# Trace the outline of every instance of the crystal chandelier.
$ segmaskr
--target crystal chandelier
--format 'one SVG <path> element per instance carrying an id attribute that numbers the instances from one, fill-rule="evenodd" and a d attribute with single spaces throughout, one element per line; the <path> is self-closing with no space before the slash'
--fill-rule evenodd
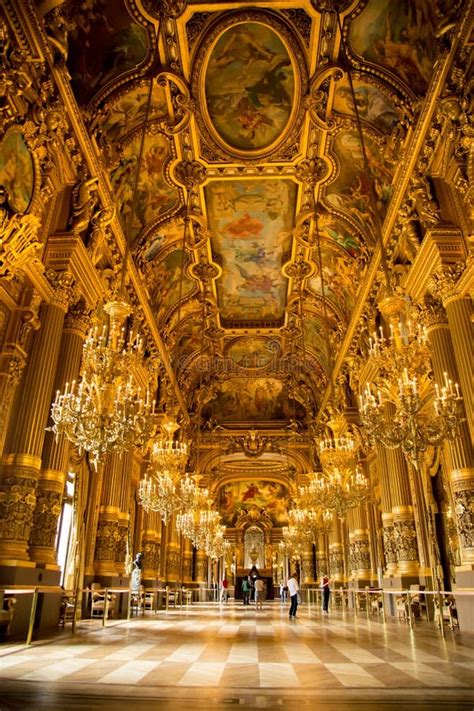
<path id="1" fill-rule="evenodd" d="M 186 442 L 175 441 L 175 434 L 179 426 L 174 417 L 169 417 L 161 426 L 164 434 L 150 444 L 150 462 L 144 477 L 140 482 L 138 490 L 139 501 L 146 511 L 150 510 L 159 512 L 164 523 L 168 522 L 172 515 L 179 512 L 183 505 L 183 491 L 181 487 L 185 487 L 184 494 L 188 495 L 189 482 L 183 478 L 188 454 L 188 446 Z"/>
<path id="2" fill-rule="evenodd" d="M 160 470 L 168 472 L 173 479 L 178 479 L 183 475 L 188 457 L 188 446 L 186 442 L 182 441 L 177 441 L 174 436 L 179 427 L 179 425 L 174 417 L 169 417 L 161 426 L 165 436 L 156 439 L 151 443 L 150 452 L 150 461 Z"/>
<path id="3" fill-rule="evenodd" d="M 225 530 L 225 526 L 219 525 L 215 531 L 213 537 L 209 539 L 204 548 L 206 554 L 211 560 L 215 560 L 224 557 L 231 546 L 230 542 L 224 538 Z"/>
<path id="4" fill-rule="evenodd" d="M 310 483 L 307 487 L 300 487 L 300 495 L 312 508 L 324 510 L 334 511 L 341 520 L 345 518 L 349 509 L 359 505 L 369 497 L 369 484 L 359 465 L 354 471 L 344 472 L 335 468 L 328 473 L 322 474 L 313 473 Z"/>
<path id="5" fill-rule="evenodd" d="M 91 329 L 84 343 L 79 383 L 66 384 L 63 394 L 57 391 L 50 413 L 53 421 L 52 431 L 58 436 L 65 435 L 69 441 L 81 451 L 88 451 L 95 467 L 109 451 L 123 452 L 133 447 L 143 447 L 154 433 L 155 425 L 155 401 L 150 399 L 150 385 L 144 394 L 139 385 L 140 372 L 144 367 L 142 338 L 126 334 L 125 321 L 131 311 L 129 304 L 122 300 L 114 300 L 105 304 L 100 315 L 101 326 Z"/>
<path id="6" fill-rule="evenodd" d="M 198 534 L 201 522 L 201 513 L 209 509 L 210 505 L 209 493 L 207 489 L 199 487 L 192 477 L 187 476 L 180 486 L 181 494 L 181 512 L 176 515 L 176 527 L 179 533 L 193 542 L 194 546 L 198 538 Z"/>

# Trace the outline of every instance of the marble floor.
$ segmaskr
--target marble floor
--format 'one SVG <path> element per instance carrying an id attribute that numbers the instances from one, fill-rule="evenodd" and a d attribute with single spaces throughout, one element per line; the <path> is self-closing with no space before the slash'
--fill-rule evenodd
<path id="1" fill-rule="evenodd" d="M 83 621 L 73 638 L 69 633 L 31 645 L 4 645 L 0 647 L 0 710 L 5 711 L 20 709 L 128 709 L 131 705 L 133 709 L 228 708 L 235 705 L 259 708 L 363 710 L 408 709 L 412 711 L 474 708 L 473 677 L 473 635 L 448 630 L 444 640 L 435 628 L 423 625 L 411 632 L 404 623 L 386 623 L 337 612 L 323 616 L 319 610 L 302 605 L 295 620 L 289 620 L 287 607 L 278 602 L 267 603 L 263 611 L 230 602 L 223 605 L 199 605 L 135 618 L 130 621 L 112 621 L 103 629 L 99 621 Z"/>

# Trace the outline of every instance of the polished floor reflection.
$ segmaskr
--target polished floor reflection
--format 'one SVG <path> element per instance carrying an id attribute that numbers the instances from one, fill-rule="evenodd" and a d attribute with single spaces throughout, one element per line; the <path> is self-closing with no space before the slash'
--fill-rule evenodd
<path id="1" fill-rule="evenodd" d="M 0 676 L 4 709 L 36 708 L 40 709 L 127 708 L 131 697 L 135 708 L 151 709 L 151 700 L 161 708 L 176 708 L 188 705 L 226 708 L 232 704 L 246 705 L 250 708 L 312 705 L 322 709 L 381 709 L 397 707 L 416 710 L 472 708 L 473 635 L 448 631 L 444 641 L 435 628 L 419 626 L 412 634 L 405 624 L 387 623 L 335 612 L 325 617 L 317 610 L 303 605 L 298 611 L 298 619 L 289 621 L 286 606 L 268 602 L 263 612 L 238 604 L 194 606 L 111 624 L 102 629 L 100 621 L 84 622 L 74 637 L 68 635 L 31 646 L 1 647 Z"/>

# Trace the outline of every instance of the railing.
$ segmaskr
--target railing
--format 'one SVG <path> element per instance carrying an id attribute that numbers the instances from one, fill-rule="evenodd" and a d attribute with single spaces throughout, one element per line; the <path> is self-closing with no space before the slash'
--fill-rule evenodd
<path id="1" fill-rule="evenodd" d="M 330 604 L 332 608 L 341 609 L 343 613 L 352 612 L 355 617 L 364 615 L 369 619 L 374 616 L 381 618 L 384 623 L 387 619 L 387 601 L 390 605 L 391 617 L 407 622 L 412 630 L 415 626 L 416 619 L 425 619 L 430 622 L 435 622 L 444 637 L 446 621 L 451 629 L 459 628 L 456 604 L 456 598 L 467 596 L 474 596 L 474 590 L 455 591 L 407 590 L 366 589 L 362 590 L 342 588 L 332 588 L 330 598 Z M 307 602 L 309 609 L 313 606 L 322 607 L 323 596 L 321 588 L 307 588 L 301 591 L 302 599 Z"/>
<path id="2" fill-rule="evenodd" d="M 383 622 L 387 621 L 387 603 L 390 607 L 391 617 L 407 623 L 411 629 L 415 629 L 416 619 L 425 619 L 436 624 L 444 637 L 446 621 L 452 630 L 459 628 L 456 605 L 456 598 L 474 596 L 474 590 L 454 591 L 400 590 L 332 588 L 330 598 L 331 609 L 340 609 L 344 615 L 352 613 L 355 617 L 364 616 L 368 619 L 375 616 Z M 84 594 L 103 597 L 103 606 L 101 618 L 102 628 L 108 621 L 111 602 L 116 605 L 115 595 L 127 595 L 126 620 L 130 620 L 133 610 L 142 607 L 142 615 L 149 609 L 156 614 L 159 608 L 168 610 L 172 604 L 176 607 L 188 606 L 194 602 L 218 602 L 218 591 L 214 588 L 187 588 L 155 587 L 145 588 L 139 595 L 138 603 L 134 605 L 133 599 L 134 595 L 128 587 L 106 587 L 98 589 L 85 588 L 74 591 L 65 591 L 62 587 L 50 586 L 24 586 L 0 588 L 0 600 L 4 600 L 11 596 L 32 595 L 26 641 L 27 646 L 32 643 L 39 594 L 50 594 L 61 595 L 64 603 L 71 609 L 72 635 L 76 630 L 79 602 Z M 308 604 L 310 613 L 312 607 L 322 607 L 323 596 L 321 588 L 304 588 L 300 593 L 303 601 Z M 147 607 L 147 597 L 152 599 L 152 605 Z M 59 616 L 58 623 L 62 622 Z M 66 615 L 67 609 L 62 613 Z"/>

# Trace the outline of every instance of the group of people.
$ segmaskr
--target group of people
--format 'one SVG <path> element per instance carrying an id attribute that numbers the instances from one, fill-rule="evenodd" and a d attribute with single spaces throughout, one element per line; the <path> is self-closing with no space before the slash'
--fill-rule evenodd
<path id="1" fill-rule="evenodd" d="M 290 599 L 289 619 L 296 618 L 296 614 L 299 598 L 299 586 L 296 572 L 293 572 L 287 582 L 287 587 Z M 330 586 L 329 576 L 325 575 L 322 580 L 323 600 L 323 613 L 328 614 L 329 610 Z M 283 590 L 285 592 L 284 587 Z"/>
<path id="2" fill-rule="evenodd" d="M 251 574 L 242 580 L 242 588 L 243 605 L 250 605 L 251 596 L 253 590 L 256 609 L 263 609 L 263 602 L 265 597 L 266 587 L 264 579 L 258 575 L 254 576 Z M 280 587 L 280 597 L 282 602 L 286 602 L 286 593 L 288 592 L 290 599 L 289 619 L 296 618 L 296 614 L 299 600 L 299 586 L 296 571 L 289 577 L 286 586 L 282 580 Z M 329 578 L 326 574 L 322 580 L 323 602 L 323 613 L 328 614 L 329 610 L 330 588 L 330 582 Z M 220 602 L 226 602 L 228 598 L 228 581 L 226 577 L 221 581 L 220 592 Z"/>

